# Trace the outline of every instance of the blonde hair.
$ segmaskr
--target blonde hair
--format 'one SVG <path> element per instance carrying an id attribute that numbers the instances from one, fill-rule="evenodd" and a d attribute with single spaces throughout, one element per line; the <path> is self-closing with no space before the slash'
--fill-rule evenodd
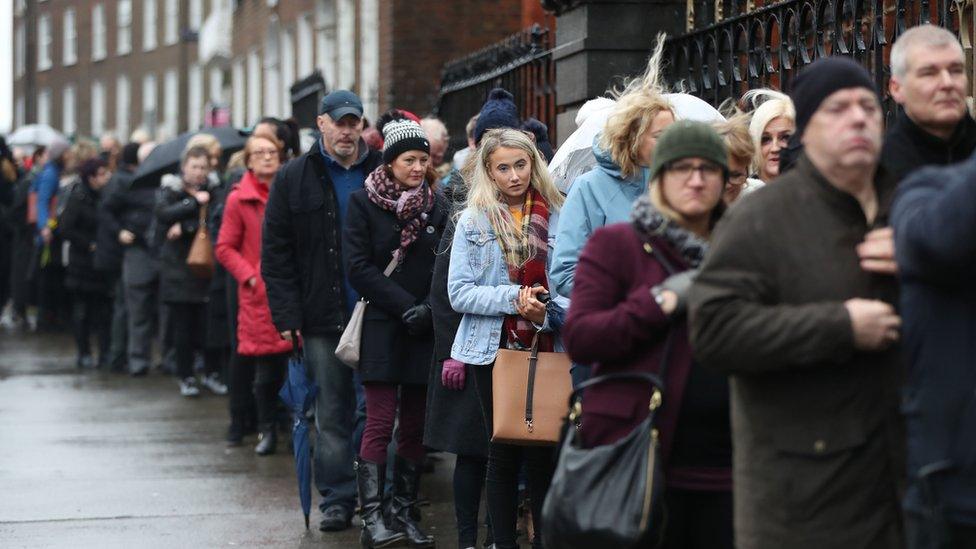
<path id="1" fill-rule="evenodd" d="M 792 101 L 786 94 L 770 89 L 759 89 L 746 92 L 741 101 L 755 105 L 749 125 L 749 131 L 754 145 L 755 151 L 752 162 L 751 168 L 754 173 L 758 173 L 762 163 L 761 141 L 762 135 L 769 123 L 778 118 L 783 117 L 795 124 L 795 109 Z"/>
<path id="2" fill-rule="evenodd" d="M 627 78 L 623 80 L 623 85 L 611 87 L 607 92 L 611 97 L 618 100 L 628 95 L 639 94 L 655 94 L 660 95 L 667 92 L 661 70 L 664 48 L 667 36 L 663 31 L 655 36 L 655 44 L 644 71 L 641 75 L 635 78 Z"/>
<path id="3" fill-rule="evenodd" d="M 199 133 L 191 137 L 184 148 L 184 152 L 196 147 L 202 147 L 206 149 L 211 157 L 219 157 L 222 152 L 222 148 L 217 138 L 211 134 Z"/>
<path id="4" fill-rule="evenodd" d="M 530 186 L 540 193 L 547 202 L 552 212 L 561 208 L 564 198 L 550 177 L 546 163 L 533 142 L 525 133 L 512 129 L 497 129 L 487 131 L 483 136 L 477 150 L 472 155 L 476 160 L 466 166 L 470 171 L 469 186 L 465 205 L 467 209 L 484 214 L 489 222 L 504 250 L 514 250 L 519 244 L 521 229 L 516 223 L 508 207 L 502 202 L 501 193 L 490 174 L 490 157 L 500 148 L 519 149 L 528 155 L 532 164 Z"/>
<path id="5" fill-rule="evenodd" d="M 734 159 L 738 162 L 744 164 L 748 169 L 752 163 L 757 150 L 749 131 L 749 125 L 750 117 L 748 113 L 738 113 L 725 121 L 717 122 L 713 125 L 718 134 L 723 138 L 730 158 Z"/>
<path id="6" fill-rule="evenodd" d="M 607 152 L 614 163 L 620 168 L 621 174 L 625 179 L 632 178 L 640 172 L 639 151 L 644 134 L 648 131 L 657 115 L 665 111 L 675 114 L 672 105 L 659 93 L 634 93 L 620 97 L 606 122 L 599 139 L 599 147 Z"/>

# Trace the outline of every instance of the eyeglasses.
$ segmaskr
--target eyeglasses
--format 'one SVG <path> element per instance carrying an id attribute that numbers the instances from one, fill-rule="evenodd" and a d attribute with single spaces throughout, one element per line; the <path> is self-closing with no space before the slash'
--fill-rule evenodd
<path id="1" fill-rule="evenodd" d="M 253 156 L 268 158 L 271 158 L 279 154 L 276 149 L 256 149 L 249 153 Z"/>
<path id="2" fill-rule="evenodd" d="M 743 172 L 735 171 L 737 172 L 730 172 L 726 181 L 726 184 L 732 187 L 740 187 L 746 184 L 747 180 L 747 174 Z"/>
<path id="3" fill-rule="evenodd" d="M 722 167 L 714 163 L 706 162 L 696 166 L 695 164 L 682 162 L 672 164 L 668 166 L 667 171 L 672 173 L 683 181 L 689 181 L 694 172 L 699 172 L 703 180 L 717 180 L 723 177 L 724 171 Z"/>

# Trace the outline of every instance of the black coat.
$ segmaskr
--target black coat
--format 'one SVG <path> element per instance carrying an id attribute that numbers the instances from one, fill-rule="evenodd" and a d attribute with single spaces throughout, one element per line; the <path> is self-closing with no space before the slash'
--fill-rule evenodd
<path id="1" fill-rule="evenodd" d="M 927 165 L 946 165 L 966 160 L 976 149 L 976 121 L 969 115 L 964 116 L 948 141 L 943 140 L 928 133 L 919 127 L 903 112 L 899 112 L 895 121 L 885 136 L 881 157 L 881 164 L 896 182 L 901 182 L 910 172 Z"/>
<path id="2" fill-rule="evenodd" d="M 271 188 L 266 208 L 263 231 L 261 273 L 266 285 L 273 322 L 279 331 L 300 329 L 307 335 L 339 335 L 346 323 L 344 277 L 342 266 L 342 238 L 336 194 L 324 160 L 317 145 L 311 151 L 289 162 L 280 169 Z M 381 162 L 381 153 L 369 150 L 360 157 L 359 162 L 367 175 Z M 366 150 L 364 143 L 360 150 Z"/>
<path id="3" fill-rule="evenodd" d="M 426 417 L 431 419 L 425 422 L 424 444 L 431 448 L 464 456 L 487 457 L 488 442 L 482 409 L 474 382 L 473 366 L 466 366 L 467 372 L 464 388 L 459 391 L 445 388 L 441 382 L 442 364 L 449 356 L 462 316 L 451 307 L 447 289 L 447 284 L 450 262 L 450 248 L 455 228 L 453 214 L 444 231 L 435 262 L 429 300 L 433 312 L 434 334 L 434 354 L 428 383 Z M 453 197 L 452 202 L 456 213 L 464 195 Z M 454 178 L 448 195 L 464 183 Z"/>
<path id="4" fill-rule="evenodd" d="M 210 278 L 199 278 L 191 272 L 186 262 L 194 238 L 199 228 L 200 205 L 192 195 L 181 189 L 163 187 L 159 191 L 155 213 L 158 224 L 158 230 L 163 236 L 163 242 L 160 248 L 161 297 L 164 302 L 173 303 L 206 303 L 209 298 Z M 174 240 L 165 239 L 165 234 L 174 223 L 180 223 L 182 232 L 181 236 Z"/>
<path id="5" fill-rule="evenodd" d="M 110 197 L 124 193 L 129 186 L 133 178 L 133 172 L 125 168 L 120 168 L 101 192 L 102 198 L 99 204 L 98 213 L 99 223 L 97 237 L 97 244 L 94 261 L 97 268 L 101 271 L 109 272 L 116 276 L 120 273 L 122 266 L 124 247 L 118 240 L 119 233 L 122 228 L 117 218 L 109 209 Z"/>
<path id="6" fill-rule="evenodd" d="M 154 217 L 157 189 L 150 187 L 133 188 L 130 181 L 120 192 L 110 193 L 104 198 L 104 204 L 107 214 L 110 215 L 120 230 L 128 230 L 135 235 L 134 243 L 124 248 L 123 265 L 123 276 L 126 284 L 136 286 L 154 283 L 159 275 L 158 261 L 150 251 L 149 233 Z"/>
<path id="7" fill-rule="evenodd" d="M 369 201 L 365 189 L 351 194 L 343 235 L 344 262 L 351 285 L 368 302 L 363 327 L 359 372 L 362 380 L 422 385 L 427 383 L 433 347 L 432 332 L 419 336 L 410 335 L 401 319 L 403 313 L 415 305 L 428 301 L 435 255 L 447 218 L 448 208 L 442 194 L 435 194 L 435 203 L 418 238 L 410 247 L 402 263 L 387 278 L 383 273 L 399 243 L 401 226 L 394 213 L 383 209 Z"/>
<path id="8" fill-rule="evenodd" d="M 60 215 L 58 230 L 60 234 L 69 245 L 68 260 L 64 285 L 69 289 L 77 291 L 106 294 L 110 291 L 108 278 L 104 272 L 97 271 L 94 264 L 97 231 L 99 225 L 98 210 L 100 194 L 83 181 L 73 185 L 67 193 L 67 201 Z"/>

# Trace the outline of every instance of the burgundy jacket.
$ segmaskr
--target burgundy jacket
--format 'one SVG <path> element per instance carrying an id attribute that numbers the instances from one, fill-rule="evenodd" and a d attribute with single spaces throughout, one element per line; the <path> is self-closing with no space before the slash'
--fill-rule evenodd
<path id="1" fill-rule="evenodd" d="M 565 346 L 574 362 L 593 365 L 593 376 L 622 372 L 658 372 L 668 332 L 675 330 L 665 382 L 664 401 L 657 423 L 661 438 L 661 450 L 669 485 L 695 489 L 724 490 L 731 488 L 731 471 L 727 469 L 702 471 L 673 470 L 668 463 L 684 392 L 692 366 L 692 355 L 685 318 L 674 324 L 655 302 L 650 290 L 669 276 L 668 272 L 644 247 L 644 243 L 630 223 L 619 223 L 598 229 L 583 248 L 576 270 L 570 308 L 562 333 Z M 629 380 L 601 383 L 586 389 L 583 398 L 582 441 L 588 447 L 612 443 L 625 436 L 647 417 L 651 386 L 645 382 Z M 669 261 L 675 270 L 683 271 L 690 268 L 682 257 L 661 237 L 650 241 Z"/>

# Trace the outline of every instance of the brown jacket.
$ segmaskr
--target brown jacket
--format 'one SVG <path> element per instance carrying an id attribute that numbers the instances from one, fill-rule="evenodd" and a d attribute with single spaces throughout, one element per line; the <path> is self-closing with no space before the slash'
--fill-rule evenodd
<path id="1" fill-rule="evenodd" d="M 898 413 L 898 390 L 902 371 L 896 350 L 869 354 L 855 350 L 850 320 L 842 302 L 855 297 L 897 302 L 895 278 L 865 273 L 860 267 L 855 247 L 873 227 L 885 226 L 893 185 L 878 176 L 879 216 L 870 228 L 856 199 L 830 185 L 804 156 L 799 159 L 795 168 L 731 208 L 717 228 L 709 254 L 690 295 L 692 344 L 697 358 L 706 365 L 731 375 L 731 394 L 736 545 L 740 549 L 823 549 L 896 548 L 902 546 L 899 513 L 899 479 L 902 474 L 903 441 Z"/>

